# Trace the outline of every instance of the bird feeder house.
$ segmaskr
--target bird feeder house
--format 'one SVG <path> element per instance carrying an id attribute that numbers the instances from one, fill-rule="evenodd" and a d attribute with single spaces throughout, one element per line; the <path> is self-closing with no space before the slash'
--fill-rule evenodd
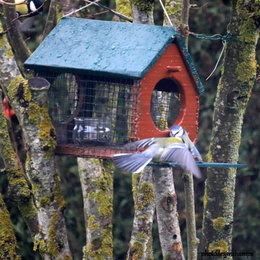
<path id="1" fill-rule="evenodd" d="M 25 63 L 26 68 L 34 71 L 36 75 L 45 78 L 50 82 L 49 97 L 49 111 L 56 129 L 57 143 L 57 153 L 85 157 L 91 157 L 108 158 L 119 151 L 128 142 L 151 137 L 164 137 L 169 135 L 169 127 L 173 125 L 181 125 L 186 129 L 192 140 L 196 140 L 198 129 L 199 95 L 203 92 L 203 87 L 186 48 L 180 35 L 173 27 L 157 26 L 75 18 L 63 18 L 28 59 Z"/>

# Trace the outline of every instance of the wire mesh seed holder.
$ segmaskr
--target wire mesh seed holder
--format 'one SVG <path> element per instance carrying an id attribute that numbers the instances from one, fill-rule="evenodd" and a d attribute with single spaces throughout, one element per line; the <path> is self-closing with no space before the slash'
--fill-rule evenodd
<path id="1" fill-rule="evenodd" d="M 204 90 L 191 58 L 178 31 L 173 27 L 156 26 L 74 18 L 63 18 L 60 22 L 27 60 L 24 64 L 26 68 L 34 71 L 36 75 L 46 79 L 50 82 L 49 97 L 49 109 L 56 131 L 57 146 L 56 153 L 62 155 L 68 155 L 82 157 L 111 158 L 115 153 L 126 152 L 136 152 L 124 149 L 124 144 L 136 140 L 153 137 L 165 137 L 169 135 L 169 127 L 173 125 L 182 125 L 187 131 L 192 140 L 196 142 L 198 130 L 199 96 Z"/>

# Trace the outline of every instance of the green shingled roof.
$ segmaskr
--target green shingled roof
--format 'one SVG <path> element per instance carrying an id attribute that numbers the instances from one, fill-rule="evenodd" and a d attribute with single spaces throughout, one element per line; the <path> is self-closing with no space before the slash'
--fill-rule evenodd
<path id="1" fill-rule="evenodd" d="M 77 18 L 63 18 L 33 53 L 25 62 L 25 68 L 36 70 L 52 70 L 67 71 L 79 73 L 92 73 L 96 75 L 106 75 L 136 78 L 142 78 L 149 70 L 159 58 L 168 45 L 178 38 L 176 30 L 172 27 L 135 24 L 107 21 L 93 20 Z M 202 92 L 203 88 L 187 51 L 183 50 L 184 56 L 197 83 L 199 91 Z"/>

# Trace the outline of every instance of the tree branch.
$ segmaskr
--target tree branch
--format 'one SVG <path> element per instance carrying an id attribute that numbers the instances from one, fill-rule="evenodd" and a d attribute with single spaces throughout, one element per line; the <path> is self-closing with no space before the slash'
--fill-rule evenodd
<path id="1" fill-rule="evenodd" d="M 127 260 L 137 259 L 144 260 L 149 259 L 149 249 L 148 251 L 149 242 L 152 238 L 152 232 L 153 218 L 155 209 L 154 190 L 151 171 L 151 167 L 147 167 L 141 174 L 133 174 L 132 180 L 132 184 L 135 208 L 135 213 L 133 223 L 132 233 L 128 251 L 127 256 Z"/>
<path id="2" fill-rule="evenodd" d="M 84 255 L 83 259 L 92 260 L 101 258 L 107 260 L 113 260 L 112 228 L 112 224 L 113 206 L 112 202 L 113 194 L 113 179 L 112 174 L 113 168 L 110 161 L 98 159 L 94 159 L 78 158 L 78 163 L 79 173 L 83 196 L 86 233 L 86 247 L 83 249 Z"/>
<path id="3" fill-rule="evenodd" d="M 190 0 L 183 0 L 182 12 L 181 19 L 181 27 L 183 38 L 184 36 L 186 46 L 188 46 L 189 27 L 189 16 L 190 4 Z"/>
<path id="4" fill-rule="evenodd" d="M 8 180 L 11 192 L 12 199 L 16 202 L 21 213 L 27 224 L 33 238 L 35 237 L 39 230 L 38 226 L 37 211 L 34 203 L 32 191 L 23 170 L 22 164 L 15 151 L 12 144 L 9 136 L 7 123 L 2 110 L 2 98 L 0 98 L 0 153 L 2 157 L 6 170 L 8 174 Z M 0 97 L 2 91 L 0 89 Z"/>
<path id="5" fill-rule="evenodd" d="M 24 69 L 23 64 L 26 59 L 30 56 L 30 52 L 24 40 L 20 30 L 19 27 L 19 23 L 17 19 L 17 15 L 15 10 L 15 6 L 10 6 L 4 5 L 3 8 L 4 13 L 2 14 L 5 16 L 1 17 L 1 18 L 3 26 L 3 29 L 7 31 L 7 34 L 8 40 L 12 48 L 15 58 L 17 64 L 21 73 L 24 74 Z M 10 3 L 14 3 L 14 1 L 10 1 Z"/>
<path id="6" fill-rule="evenodd" d="M 1 218 L 0 225 L 0 238 L 1 244 L 0 255 L 0 259 L 9 259 L 20 260 L 21 256 L 16 252 L 17 248 L 17 243 L 10 216 L 2 197 L 2 195 L 0 192 L 0 220 Z"/>
<path id="7" fill-rule="evenodd" d="M 58 0 L 50 0 L 49 10 L 48 13 L 47 18 L 45 24 L 44 30 L 41 37 L 42 37 L 42 40 L 49 34 L 51 30 L 55 27 L 57 23 L 57 19 L 56 10 L 57 5 L 56 1 Z"/>
<path id="8" fill-rule="evenodd" d="M 233 1 L 233 8 L 231 20 L 228 26 L 229 32 L 236 37 L 227 42 L 224 59 L 223 72 L 218 85 L 214 108 L 212 136 L 208 157 L 214 162 L 220 162 L 237 163 L 242 130 L 243 118 L 250 96 L 255 81 L 257 64 L 256 57 L 256 45 L 259 38 L 260 29 L 256 22 L 260 20 L 259 13 L 257 18 L 257 12 L 260 8 L 260 3 L 256 1 Z M 210 252 L 218 250 L 222 253 L 232 251 L 232 236 L 236 175 L 236 169 L 228 168 L 221 169 L 213 168 L 207 168 L 207 179 L 205 187 L 204 200 L 203 235 L 203 246 L 202 251 L 206 250 Z M 213 257 L 212 260 L 219 258 Z"/>
<path id="9" fill-rule="evenodd" d="M 183 174 L 184 187 L 185 197 L 186 220 L 187 224 L 187 232 L 188 252 L 188 260 L 196 260 L 197 258 L 197 250 L 199 242 L 199 241 L 196 235 L 196 225 L 195 208 L 194 191 L 193 182 L 193 178 L 192 173 L 184 171 Z"/>
<path id="10" fill-rule="evenodd" d="M 7 89 L 7 94 L 12 106 L 15 110 L 20 124 L 23 130 L 25 143 L 27 146 L 26 173 L 31 183 L 37 209 L 37 214 L 39 222 L 39 232 L 34 242 L 34 249 L 39 251 L 47 257 L 66 257 L 70 259 L 71 255 L 68 243 L 65 222 L 62 214 L 65 203 L 60 191 L 59 182 L 59 178 L 55 170 L 55 162 L 54 151 L 56 143 L 54 139 L 54 129 L 48 115 L 47 96 L 47 92 L 49 85 L 45 79 L 33 78 L 28 81 L 17 75 L 10 83 Z"/>
<path id="11" fill-rule="evenodd" d="M 172 172 L 172 168 L 156 168 L 153 172 L 153 176 L 155 189 L 156 205 L 157 219 L 159 232 L 159 236 L 163 255 L 164 259 L 184 260 L 183 249 L 180 230 L 177 209 L 177 197 L 175 191 Z"/>

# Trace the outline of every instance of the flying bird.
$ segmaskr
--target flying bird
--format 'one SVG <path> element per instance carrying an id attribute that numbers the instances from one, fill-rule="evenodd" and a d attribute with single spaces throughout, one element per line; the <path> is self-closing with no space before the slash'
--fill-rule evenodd
<path id="1" fill-rule="evenodd" d="M 173 126 L 170 130 L 170 137 L 158 138 L 150 138 L 137 141 L 124 145 L 124 148 L 132 150 L 137 150 L 137 152 L 132 154 L 128 153 L 120 154 L 114 154 L 113 159 L 115 165 L 125 171 L 132 173 L 137 173 L 143 171 L 146 166 L 152 161 L 167 162 L 174 162 L 180 165 L 184 169 L 190 172 L 199 179 L 202 175 L 195 161 L 202 162 L 202 158 L 200 154 L 195 146 L 190 139 L 185 129 L 180 126 Z M 146 150 L 139 151 L 144 148 Z"/>

